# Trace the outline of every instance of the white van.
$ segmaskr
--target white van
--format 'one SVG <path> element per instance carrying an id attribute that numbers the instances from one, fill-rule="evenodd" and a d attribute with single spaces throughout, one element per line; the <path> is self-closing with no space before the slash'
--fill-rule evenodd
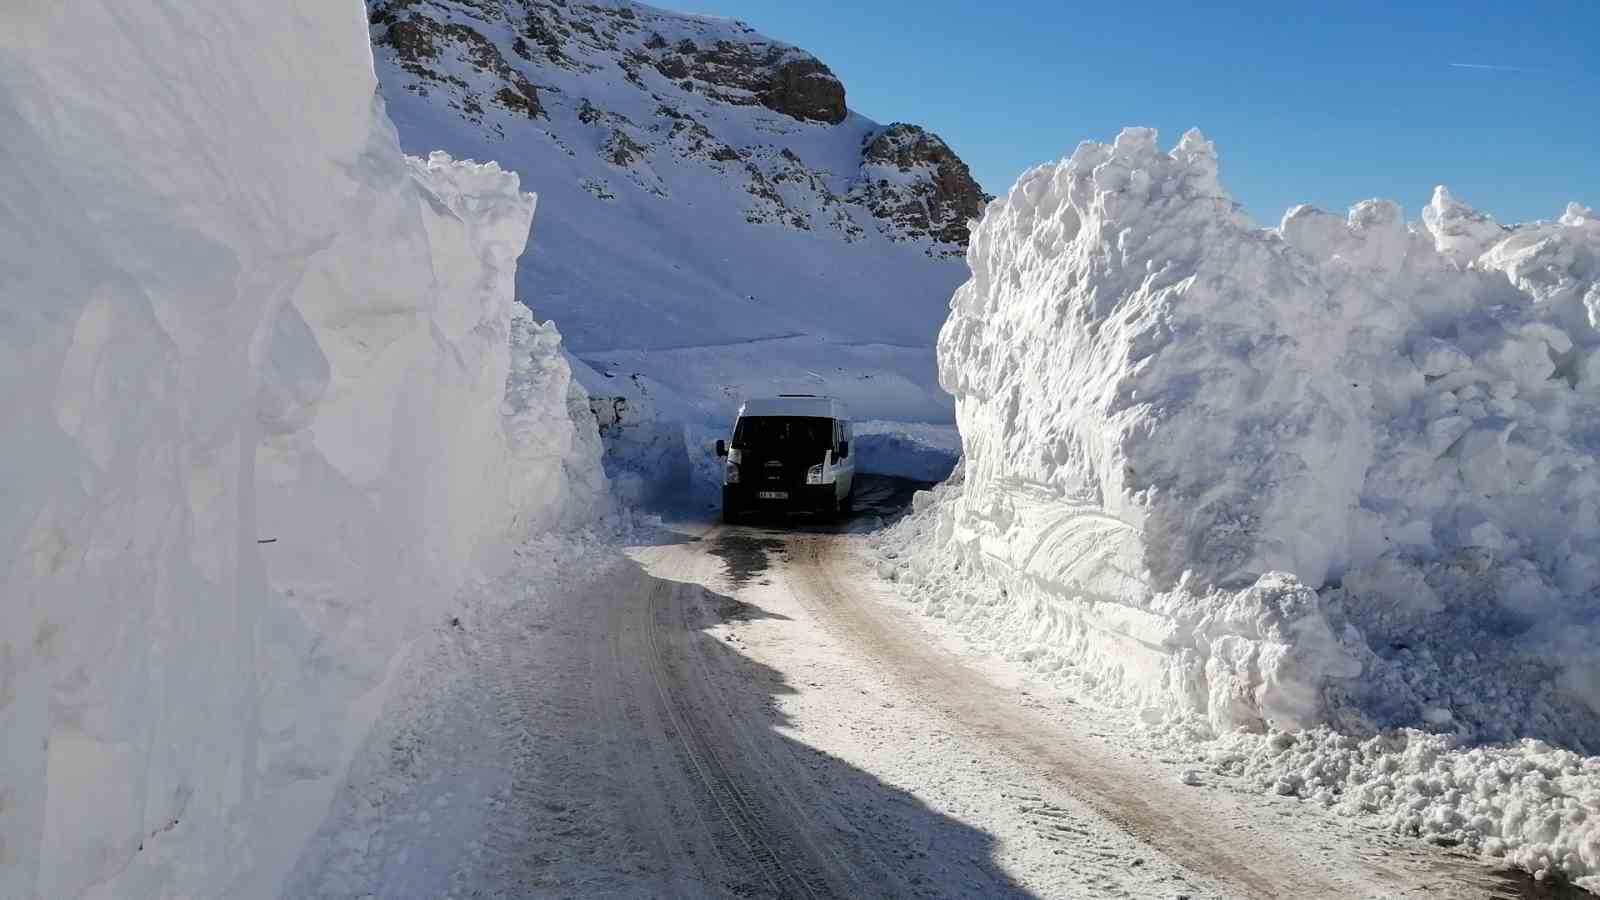
<path id="1" fill-rule="evenodd" d="M 725 458 L 723 489 L 723 517 L 732 522 L 745 513 L 766 510 L 804 510 L 831 517 L 852 509 L 855 463 L 850 452 L 851 427 L 843 402 L 830 397 L 802 394 L 782 394 L 774 398 L 750 399 L 740 408 L 730 443 L 718 440 L 716 454 Z"/>

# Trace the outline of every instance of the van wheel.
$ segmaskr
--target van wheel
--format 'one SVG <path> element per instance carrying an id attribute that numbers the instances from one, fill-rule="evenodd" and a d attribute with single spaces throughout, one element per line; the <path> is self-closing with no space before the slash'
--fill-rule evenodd
<path id="1" fill-rule="evenodd" d="M 843 508 L 843 502 L 836 496 L 829 499 L 822 509 L 822 517 L 824 521 L 831 522 L 837 521 L 840 517 Z"/>
<path id="2" fill-rule="evenodd" d="M 848 517 L 854 514 L 854 492 L 852 487 L 851 491 L 840 504 L 840 513 L 844 516 Z"/>

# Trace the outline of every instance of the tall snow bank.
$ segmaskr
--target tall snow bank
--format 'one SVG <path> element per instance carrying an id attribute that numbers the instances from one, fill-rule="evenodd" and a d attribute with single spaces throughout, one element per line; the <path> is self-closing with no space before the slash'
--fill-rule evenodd
<path id="1" fill-rule="evenodd" d="M 1596 463 L 1600 448 L 1600 220 L 1575 203 L 1558 220 L 1505 228 L 1439 189 L 1417 225 L 1387 201 L 1362 202 L 1342 218 L 1299 206 L 1271 230 L 1253 228 L 1219 186 L 1214 148 L 1193 131 L 1166 154 L 1139 128 L 1106 145 L 1084 143 L 1068 161 L 1027 172 L 1007 197 L 991 204 L 971 246 L 972 279 L 957 292 L 940 344 L 942 382 L 956 395 L 965 464 L 876 542 L 882 575 L 902 582 L 927 612 L 1036 670 L 1135 710 L 1175 756 L 1209 745 L 1213 772 L 1383 822 L 1396 831 L 1472 848 L 1530 870 L 1600 886 L 1600 763 L 1600 694 Z"/>
<path id="2" fill-rule="evenodd" d="M 405 159 L 378 101 L 361 4 L 70 0 L 7 6 L 0 21 L 0 387 L 0 897 L 272 896 L 300 844 L 318 822 L 352 751 L 382 700 L 389 672 L 419 625 L 442 618 L 459 587 L 495 562 L 519 533 L 581 521 L 605 501 L 594 438 L 573 422 L 588 400 L 572 382 L 553 328 L 536 326 L 511 296 L 534 202 L 494 165 Z"/>
<path id="3" fill-rule="evenodd" d="M 1505 230 L 1439 190 L 1419 227 L 1388 201 L 1364 201 L 1342 218 L 1299 206 L 1274 230 L 1255 229 L 1221 188 L 1213 145 L 1192 131 L 1168 154 L 1148 129 L 1127 129 L 1111 145 L 1083 143 L 1069 160 L 1032 170 L 988 210 L 968 254 L 973 276 L 956 294 L 940 342 L 941 383 L 956 396 L 966 476 L 931 526 L 946 565 L 984 572 L 1000 588 L 982 616 L 1020 641 L 1049 647 L 1140 705 L 1200 712 L 1217 728 L 1310 725 L 1354 710 L 1380 724 L 1431 721 L 1491 739 L 1534 733 L 1578 744 L 1599 739 L 1600 677 L 1591 622 L 1600 575 L 1599 394 L 1600 222 L 1576 204 L 1560 220 Z"/>

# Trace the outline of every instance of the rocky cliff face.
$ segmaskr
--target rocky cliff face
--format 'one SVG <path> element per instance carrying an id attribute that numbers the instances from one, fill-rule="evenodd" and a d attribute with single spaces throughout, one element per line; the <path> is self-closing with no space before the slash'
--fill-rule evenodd
<path id="1" fill-rule="evenodd" d="M 852 199 L 862 203 L 881 220 L 894 222 L 905 234 L 938 243 L 965 246 L 969 238 L 969 221 L 979 218 L 990 197 L 978 187 L 965 163 L 937 136 L 917 126 L 898 123 L 876 134 L 865 148 L 861 184 L 852 193 Z"/>
<path id="2" fill-rule="evenodd" d="M 710 174 L 736 192 L 744 225 L 822 233 L 852 244 L 874 234 L 939 259 L 961 256 L 968 238 L 967 220 L 978 217 L 987 199 L 959 158 L 938 137 L 912 125 L 880 126 L 850 112 L 844 86 L 821 60 L 797 48 L 764 37 L 741 23 L 676 14 L 621 0 L 369 0 L 370 22 L 385 94 L 394 105 L 402 96 L 448 109 L 488 140 L 536 141 L 572 158 L 587 157 L 592 164 L 579 180 L 592 203 L 613 203 L 632 192 L 677 203 L 708 200 L 699 184 L 688 197 L 683 182 Z M 490 153 L 516 166 L 515 153 Z"/>

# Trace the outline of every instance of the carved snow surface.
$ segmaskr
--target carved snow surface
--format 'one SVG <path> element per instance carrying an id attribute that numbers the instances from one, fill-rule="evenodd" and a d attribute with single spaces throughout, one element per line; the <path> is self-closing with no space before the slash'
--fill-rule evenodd
<path id="1" fill-rule="evenodd" d="M 0 898 L 273 897 L 365 738 L 409 646 L 456 614 L 458 591 L 502 570 L 527 535 L 586 527 L 609 507 L 598 442 L 554 325 L 536 323 L 511 291 L 535 206 L 515 175 L 493 164 L 403 156 L 375 94 L 366 23 L 358 8 L 317 0 L 127 3 L 58 0 L 0 6 L 0 197 L 0 652 Z"/>

